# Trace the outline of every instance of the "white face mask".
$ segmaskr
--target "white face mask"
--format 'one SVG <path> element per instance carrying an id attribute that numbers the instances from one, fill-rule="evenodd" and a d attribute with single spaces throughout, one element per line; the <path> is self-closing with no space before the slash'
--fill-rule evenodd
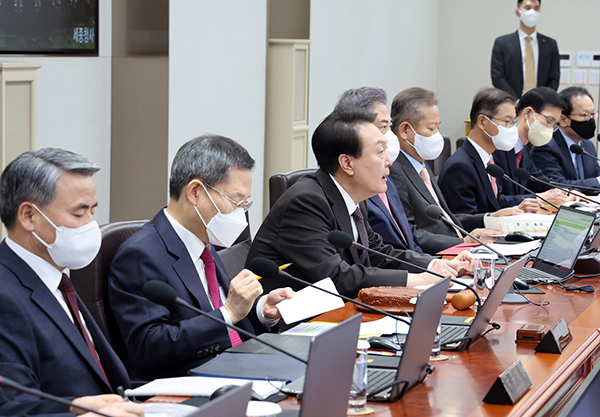
<path id="1" fill-rule="evenodd" d="M 415 149 L 419 156 L 425 160 L 433 160 L 437 158 L 441 153 L 443 149 L 444 145 L 443 137 L 439 131 L 432 135 L 428 137 L 417 134 L 411 125 L 409 125 L 414 134 L 414 145 L 407 141 L 407 143 Z"/>
<path id="2" fill-rule="evenodd" d="M 541 15 L 541 13 L 533 9 L 528 9 L 530 10 L 520 11 L 520 19 L 521 21 L 526 27 L 531 28 L 535 27 L 537 24 Z"/>
<path id="3" fill-rule="evenodd" d="M 503 151 L 508 151 L 513 149 L 518 139 L 519 139 L 518 134 L 517 125 L 510 128 L 506 128 L 505 126 L 494 123 L 489 117 L 485 116 L 488 120 L 498 128 L 498 135 L 492 136 L 484 130 L 484 133 L 488 135 L 491 138 L 496 149 Z"/>
<path id="4" fill-rule="evenodd" d="M 399 141 L 397 137 L 391 129 L 383 135 L 388 139 L 387 147 L 387 151 L 391 158 L 393 162 L 394 161 L 396 160 L 399 154 L 400 150 L 400 146 Z"/>
<path id="5" fill-rule="evenodd" d="M 553 129 L 545 126 L 536 118 L 534 112 L 534 122 L 530 125 L 528 120 L 526 119 L 529 129 L 528 137 L 529 141 L 532 145 L 537 147 L 545 145 L 549 143 L 552 138 L 553 134 Z"/>
<path id="6" fill-rule="evenodd" d="M 209 222 L 208 224 L 204 221 L 195 205 L 194 208 L 206 228 L 209 240 L 211 244 L 227 248 L 231 246 L 248 225 L 246 219 L 244 209 L 240 207 L 236 208 L 232 213 L 225 214 L 221 213 L 219 209 L 206 189 L 203 183 L 202 185 L 205 191 L 212 203 L 218 212 Z"/>
<path id="7" fill-rule="evenodd" d="M 64 226 L 57 227 L 36 205 L 33 205 L 38 212 L 56 229 L 56 236 L 55 240 L 52 244 L 48 244 L 41 239 L 35 232 L 31 232 L 41 243 L 47 247 L 50 256 L 56 265 L 66 268 L 73 269 L 80 269 L 85 267 L 91 263 L 98 253 L 102 242 L 102 236 L 97 222 L 93 221 L 77 228 L 68 228 Z"/>

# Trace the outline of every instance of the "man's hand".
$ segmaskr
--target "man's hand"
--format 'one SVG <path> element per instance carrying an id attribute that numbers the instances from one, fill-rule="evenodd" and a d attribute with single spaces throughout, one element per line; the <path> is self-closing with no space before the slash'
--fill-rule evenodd
<path id="1" fill-rule="evenodd" d="M 127 402 L 120 396 L 113 394 L 90 396 L 77 398 L 73 400 L 75 404 L 99 411 L 115 417 L 134 417 L 143 416 L 144 412 L 144 409 L 142 405 L 131 402 Z M 87 417 L 97 417 L 97 415 L 92 413 L 85 413 L 84 411 L 77 408 L 71 407 L 69 412 L 75 412 L 80 415 Z"/>
<path id="2" fill-rule="evenodd" d="M 263 293 L 263 289 L 258 280 L 256 275 L 244 268 L 231 282 L 228 295 L 224 306 L 229 314 L 233 324 L 238 322 L 247 316 L 256 298 Z"/>
<path id="3" fill-rule="evenodd" d="M 522 210 L 523 212 L 528 213 L 537 213 L 539 209 L 543 207 L 543 202 L 539 200 L 530 198 L 525 198 L 518 206 L 518 208 Z"/>
<path id="4" fill-rule="evenodd" d="M 471 234 L 478 238 L 481 238 L 481 236 L 490 235 L 499 235 L 503 233 L 500 230 L 483 228 L 478 228 L 471 231 Z M 464 236 L 464 242 L 466 243 L 470 243 L 477 242 L 468 236 Z"/>
<path id="5" fill-rule="evenodd" d="M 279 311 L 276 307 L 276 304 L 286 299 L 292 298 L 295 294 L 293 290 L 288 287 L 272 290 L 268 295 L 264 303 L 263 312 L 264 317 L 270 319 L 278 319 L 282 317 Z"/>
<path id="6" fill-rule="evenodd" d="M 516 215 L 523 214 L 523 210 L 517 207 L 507 207 L 509 208 L 504 208 L 492 213 L 490 213 L 489 217 L 503 217 L 512 216 Z"/>
<path id="7" fill-rule="evenodd" d="M 537 195 L 557 205 L 561 205 L 569 201 L 577 201 L 579 198 L 572 194 L 568 194 L 564 191 L 556 188 L 541 193 L 537 193 Z"/>
<path id="8" fill-rule="evenodd" d="M 437 282 L 441 279 L 434 275 L 427 273 L 422 273 L 418 274 L 412 273 L 408 273 L 407 280 L 407 287 L 412 287 L 429 285 Z"/>
<path id="9" fill-rule="evenodd" d="M 435 272 L 444 276 L 449 275 L 454 279 L 458 275 L 458 271 L 462 266 L 461 262 L 459 262 L 452 260 L 438 259 L 432 266 L 430 269 L 433 272 Z"/>

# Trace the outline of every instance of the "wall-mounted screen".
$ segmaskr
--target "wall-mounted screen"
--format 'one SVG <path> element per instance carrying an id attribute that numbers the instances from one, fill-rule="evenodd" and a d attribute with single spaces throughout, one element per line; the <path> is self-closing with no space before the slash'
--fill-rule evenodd
<path id="1" fill-rule="evenodd" d="M 56 54 L 79 55 L 98 55 L 98 0 L 0 0 L 0 54 Z"/>

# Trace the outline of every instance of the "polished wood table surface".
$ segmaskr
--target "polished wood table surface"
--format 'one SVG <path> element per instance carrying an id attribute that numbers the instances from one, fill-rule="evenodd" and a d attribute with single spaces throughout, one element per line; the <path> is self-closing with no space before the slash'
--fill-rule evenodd
<path id="1" fill-rule="evenodd" d="M 547 293 L 527 295 L 533 301 L 539 303 L 546 300 L 551 303 L 541 308 L 533 304 L 501 305 L 493 319 L 501 328 L 474 342 L 468 350 L 461 352 L 442 352 L 449 360 L 434 363 L 436 370 L 424 382 L 413 387 L 396 403 L 368 403 L 375 411 L 374 416 L 517 416 L 552 415 L 559 411 L 585 378 L 600 357 L 600 278 L 570 279 L 569 284 L 576 285 L 593 284 L 599 291 L 595 293 L 568 292 L 558 286 L 546 286 L 538 287 Z M 533 346 L 515 342 L 516 330 L 524 324 L 541 324 L 549 327 L 562 317 L 566 319 L 574 339 L 561 354 L 535 353 Z M 482 400 L 500 373 L 517 360 L 521 360 L 532 383 L 531 389 L 513 406 L 483 404 Z M 338 322 L 358 312 L 350 304 L 345 307 L 322 315 L 317 320 Z M 443 314 L 458 315 L 475 315 L 474 311 L 458 312 L 449 304 L 445 306 Z M 281 402 L 282 408 L 298 408 L 298 402 L 294 397 Z M 363 321 L 369 321 L 382 317 L 374 314 L 364 314 Z"/>

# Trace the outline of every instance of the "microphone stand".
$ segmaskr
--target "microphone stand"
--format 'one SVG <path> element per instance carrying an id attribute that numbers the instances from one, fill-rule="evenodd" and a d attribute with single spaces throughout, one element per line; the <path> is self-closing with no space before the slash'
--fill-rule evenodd
<path id="1" fill-rule="evenodd" d="M 523 189 L 529 193 L 534 195 L 538 198 L 554 208 L 558 211 L 558 206 L 557 206 L 544 198 L 539 196 L 533 191 L 514 180 L 504 173 L 501 167 L 494 165 L 488 165 L 486 171 L 492 176 L 498 179 L 502 178 L 506 179 L 517 186 Z M 550 211 L 544 207 L 542 207 L 543 210 Z"/>
<path id="2" fill-rule="evenodd" d="M 572 187 L 572 188 L 589 190 L 592 191 L 597 192 L 595 193 L 600 192 L 600 188 L 596 188 L 583 186 L 574 184 L 561 183 L 551 180 L 550 179 L 550 184 L 556 187 L 559 186 Z"/>
<path id="3" fill-rule="evenodd" d="M 516 177 L 522 180 L 526 180 L 533 179 L 533 180 L 549 186 L 558 188 L 568 193 L 571 193 L 571 190 L 567 188 L 554 185 L 546 181 L 536 177 L 530 174 L 527 170 L 520 168 L 514 171 Z M 599 204 L 591 199 L 581 196 L 577 196 L 580 198 L 595 204 Z"/>

